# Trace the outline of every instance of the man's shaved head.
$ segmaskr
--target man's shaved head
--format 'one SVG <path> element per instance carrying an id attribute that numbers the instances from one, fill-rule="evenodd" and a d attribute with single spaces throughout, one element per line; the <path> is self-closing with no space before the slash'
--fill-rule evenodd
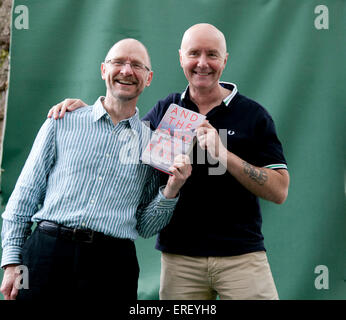
<path id="1" fill-rule="evenodd" d="M 131 38 L 127 38 L 119 41 L 114 44 L 110 49 L 107 54 L 105 58 L 105 61 L 114 58 L 114 54 L 117 50 L 117 49 L 125 46 L 130 49 L 131 48 L 142 53 L 141 56 L 145 60 L 141 62 L 151 69 L 151 63 L 149 54 L 147 48 L 139 41 L 135 39 Z"/>
<path id="2" fill-rule="evenodd" d="M 213 25 L 206 23 L 200 23 L 192 26 L 188 29 L 185 32 L 182 39 L 181 45 L 181 49 L 183 52 L 186 48 L 187 43 L 188 44 L 192 37 L 200 37 L 201 39 L 210 40 L 214 40 L 219 42 L 221 52 L 220 53 L 226 55 L 227 51 L 226 41 L 223 33 Z"/>

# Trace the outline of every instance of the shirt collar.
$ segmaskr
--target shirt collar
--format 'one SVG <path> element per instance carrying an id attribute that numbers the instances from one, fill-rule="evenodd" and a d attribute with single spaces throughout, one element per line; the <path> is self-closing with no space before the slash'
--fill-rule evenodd
<path id="1" fill-rule="evenodd" d="M 93 116 L 93 121 L 95 122 L 99 120 L 103 117 L 106 117 L 110 119 L 110 121 L 111 121 L 110 117 L 107 112 L 103 106 L 102 101 L 103 101 L 105 97 L 104 96 L 100 96 L 96 101 L 93 106 L 92 112 Z M 128 123 L 130 127 L 138 132 L 140 132 L 141 124 L 141 122 L 139 118 L 139 111 L 137 107 L 136 106 L 136 111 L 134 115 L 129 118 L 121 120 L 120 122 Z"/>
<path id="2" fill-rule="evenodd" d="M 232 91 L 223 101 L 226 106 L 229 106 L 230 103 L 234 97 L 237 93 L 238 92 L 236 84 L 233 83 L 220 81 L 219 84 L 223 87 Z M 189 99 L 189 86 L 187 86 L 187 87 L 183 93 L 181 95 L 181 100 L 188 99 Z"/>

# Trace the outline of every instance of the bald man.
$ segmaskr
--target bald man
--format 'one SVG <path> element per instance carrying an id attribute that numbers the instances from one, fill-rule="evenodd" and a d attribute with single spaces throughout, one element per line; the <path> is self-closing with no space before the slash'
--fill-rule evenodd
<path id="1" fill-rule="evenodd" d="M 160 299 L 198 299 L 249 299 L 278 299 L 278 295 L 267 258 L 261 229 L 262 217 L 258 197 L 280 204 L 286 200 L 289 183 L 289 176 L 282 146 L 277 136 L 274 123 L 270 115 L 261 105 L 239 93 L 236 84 L 219 81 L 229 59 L 225 37 L 222 32 L 212 25 L 204 23 L 194 25 L 184 33 L 179 51 L 180 63 L 189 85 L 183 93 L 174 93 L 159 101 L 143 120 L 150 121 L 152 129 L 156 129 L 171 102 L 183 107 L 206 115 L 206 120 L 197 131 L 198 142 L 192 153 L 193 168 L 191 176 L 180 191 L 180 197 L 170 222 L 158 235 L 156 248 L 162 252 L 160 294 Z M 66 100 L 51 109 L 49 114 L 57 118 L 63 116 L 66 111 L 82 105 L 81 101 Z M 72 103 L 76 104 L 71 107 L 67 106 Z"/>
<path id="2" fill-rule="evenodd" d="M 5 269 L 1 290 L 6 299 L 45 300 L 108 299 L 135 300 L 137 296 L 137 287 L 139 271 L 134 241 L 138 236 L 149 237 L 155 234 L 168 223 L 175 207 L 179 190 L 191 173 L 191 167 L 183 157 L 177 158 L 171 169 L 173 175 L 168 180 L 166 186 L 159 189 L 159 177 L 156 170 L 139 162 L 142 147 L 149 141 L 150 131 L 139 119 L 136 103 L 141 92 L 150 85 L 153 74 L 148 53 L 143 44 L 134 39 L 123 39 L 111 48 L 101 66 L 101 75 L 106 85 L 106 96 L 98 98 L 94 105 L 73 113 L 58 121 L 48 119 L 40 130 L 3 215 L 3 227 L 2 231 L 3 251 L 1 266 Z M 20 270 L 28 270 L 23 276 L 24 286 L 20 285 Z M 28 239 L 33 221 L 38 226 Z"/>
<path id="3" fill-rule="evenodd" d="M 179 52 L 181 66 L 189 83 L 183 94 L 175 93 L 160 101 L 156 105 L 144 118 L 155 128 L 171 103 L 175 103 L 181 106 L 206 115 L 207 119 L 198 130 L 197 135 L 200 144 L 195 148 L 193 156 L 193 173 L 187 184 L 181 189 L 181 196 L 170 222 L 159 234 L 156 248 L 162 251 L 160 299 L 214 299 L 218 296 L 222 299 L 279 299 L 266 255 L 261 230 L 261 213 L 258 201 L 258 197 L 277 203 L 283 203 L 287 196 L 289 177 L 281 144 L 277 137 L 272 119 L 266 110 L 257 103 L 239 94 L 236 84 L 219 81 L 227 63 L 228 57 L 225 37 L 221 31 L 209 24 L 197 24 L 188 29 L 184 34 Z M 201 161 L 201 149 L 207 152 Z M 212 170 L 219 166 L 223 166 L 225 170 Z M 224 132 L 223 139 L 219 133 Z"/>

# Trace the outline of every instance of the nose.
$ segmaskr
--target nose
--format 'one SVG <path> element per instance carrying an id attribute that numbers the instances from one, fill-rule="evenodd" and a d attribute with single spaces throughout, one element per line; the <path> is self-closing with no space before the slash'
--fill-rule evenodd
<path id="1" fill-rule="evenodd" d="M 208 61 L 207 57 L 205 53 L 204 53 L 200 55 L 198 61 L 198 67 L 208 67 Z"/>
<path id="2" fill-rule="evenodd" d="M 121 67 L 120 72 L 125 75 L 133 74 L 133 71 L 130 63 L 129 62 L 125 62 L 123 66 Z"/>

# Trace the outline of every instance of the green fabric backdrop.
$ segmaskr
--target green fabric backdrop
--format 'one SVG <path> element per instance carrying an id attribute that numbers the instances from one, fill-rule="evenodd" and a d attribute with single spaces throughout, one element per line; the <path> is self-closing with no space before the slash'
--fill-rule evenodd
<path id="1" fill-rule="evenodd" d="M 138 103 L 141 117 L 161 98 L 174 91 L 182 92 L 187 84 L 178 60 L 178 50 L 183 32 L 194 23 L 211 22 L 225 33 L 230 54 L 228 65 L 221 79 L 237 83 L 239 91 L 264 105 L 273 116 L 287 158 L 291 180 L 288 201 L 280 206 L 262 200 L 265 242 L 272 270 L 281 299 L 346 299 L 345 133 L 345 116 L 346 0 L 193 0 L 186 1 L 170 0 L 77 0 L 37 0 L 25 1 L 15 0 L 14 4 L 11 49 L 11 70 L 2 165 L 2 202 L 4 206 L 10 195 L 38 130 L 51 106 L 67 97 L 78 97 L 91 104 L 106 91 L 100 76 L 100 63 L 113 43 L 125 37 L 135 37 L 148 46 L 155 75 L 151 87 L 145 90 Z M 158 299 L 160 253 L 154 249 L 155 237 L 148 240 L 138 239 L 136 242 L 141 269 L 139 299 Z M 317 290 L 315 286 L 315 267 L 323 264 L 329 269 L 329 288 Z M 329 9 L 328 29 L 316 29 L 315 21 L 325 23 L 314 9 L 322 3 Z M 24 21 L 19 5 L 28 7 L 28 29 L 19 28 Z"/>

